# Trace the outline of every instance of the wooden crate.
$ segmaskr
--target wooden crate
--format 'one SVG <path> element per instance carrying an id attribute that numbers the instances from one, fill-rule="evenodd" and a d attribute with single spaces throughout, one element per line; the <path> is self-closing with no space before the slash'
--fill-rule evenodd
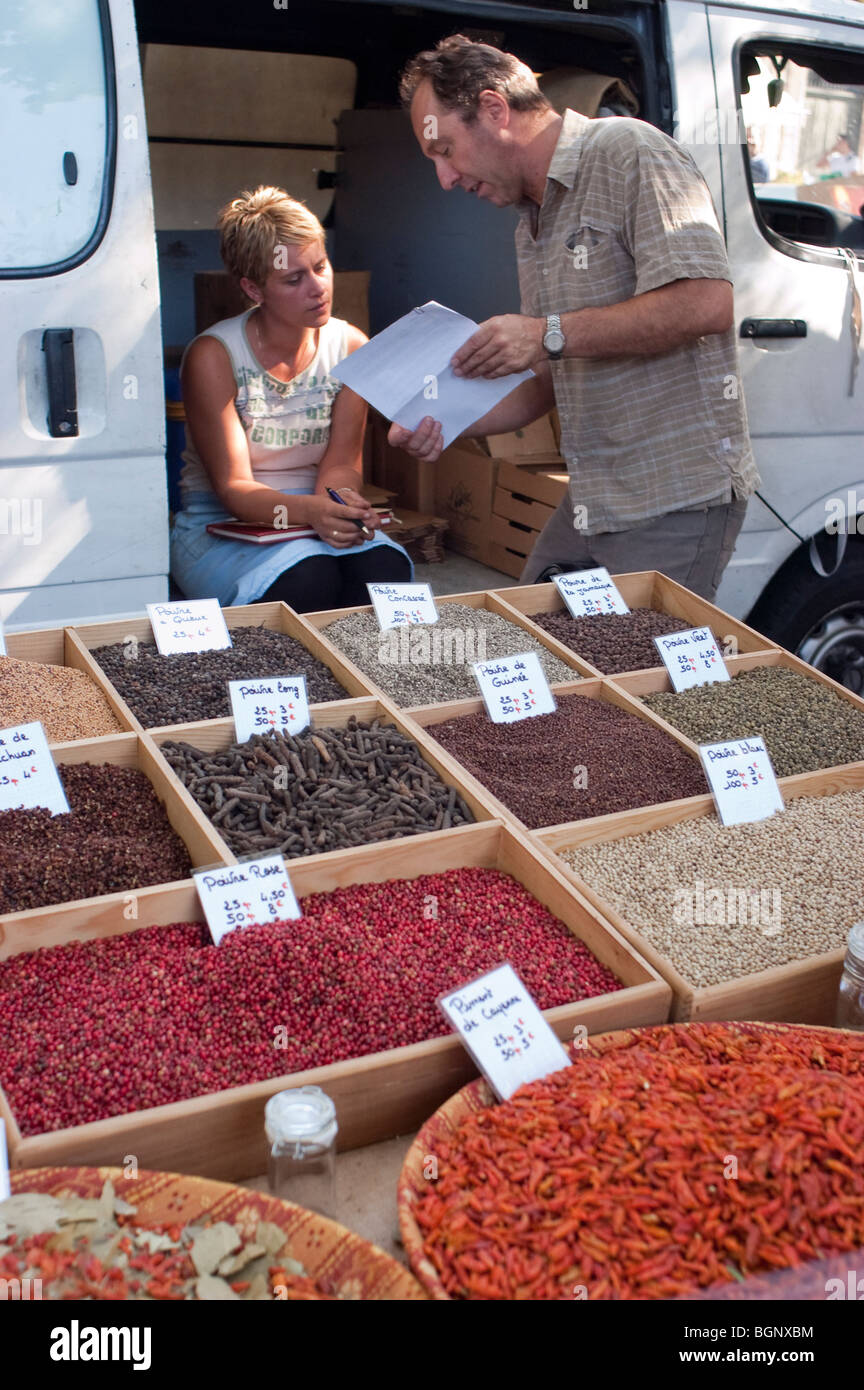
<path id="1" fill-rule="evenodd" d="M 864 700 L 820 671 L 785 650 L 776 649 L 750 653 L 726 659 L 726 665 L 732 679 L 741 672 L 757 668 L 783 666 L 821 684 L 851 705 L 864 717 Z M 664 667 L 659 669 L 609 677 L 609 681 L 617 685 L 620 690 L 638 702 L 646 695 L 662 692 L 671 692 L 672 684 Z M 786 777 L 778 779 L 784 786 L 794 779 Z M 847 766 L 857 767 L 860 763 L 852 763 Z M 679 732 L 679 738 L 686 737 Z"/>
<path id="2" fill-rule="evenodd" d="M 130 712 L 100 668 L 93 669 L 93 663 L 81 652 L 80 647 L 71 636 L 68 629 L 57 628 L 7 633 L 6 638 L 6 650 L 8 657 L 23 661 L 69 667 L 80 671 L 92 681 L 104 696 L 123 729 L 128 731 L 139 727 Z"/>
<path id="3" fill-rule="evenodd" d="M 698 746 L 615 684 L 611 679 L 594 678 L 554 686 L 555 695 L 560 698 L 572 695 L 609 703 L 665 732 L 695 761 L 699 762 Z M 434 739 L 435 726 L 450 719 L 463 718 L 485 709 L 483 699 L 473 700 L 455 701 L 420 707 L 413 707 L 405 711 L 405 719 Z M 450 763 L 466 784 L 475 786 L 495 815 L 521 832 L 532 836 L 540 832 L 527 829 L 526 825 L 447 750 L 440 746 L 438 756 Z M 616 813 L 566 825 L 613 821 L 619 815 L 632 813 Z M 689 805 L 695 798 L 689 798 L 682 802 L 658 804 Z M 562 827 L 545 827 L 546 831 Z"/>
<path id="4" fill-rule="evenodd" d="M 387 699 L 367 698 L 310 706 L 312 728 L 344 728 L 352 716 L 365 723 L 378 719 L 393 725 L 417 743 L 425 761 L 448 786 L 453 786 L 468 805 L 477 822 L 495 819 L 494 801 L 459 765 L 448 758 L 434 739 L 428 738 Z M 226 862 L 236 862 L 237 857 L 209 821 L 159 750 L 167 741 L 182 741 L 208 752 L 223 751 L 235 741 L 235 727 L 232 719 L 221 719 L 151 730 L 148 739 L 152 741 L 158 760 L 164 767 L 165 774 L 176 782 L 178 794 L 210 828 L 211 834 L 218 839 Z M 412 841 L 418 856 L 424 855 L 430 843 L 437 840 L 442 833 L 458 833 L 471 827 L 456 827 L 454 831 L 433 831 L 398 838 Z M 355 847 L 287 860 L 290 867 L 298 863 L 337 857 L 347 861 L 357 852 Z M 395 841 L 374 842 L 380 848 Z"/>
<path id="5" fill-rule="evenodd" d="M 322 643 L 317 633 L 300 619 L 293 609 L 280 601 L 223 608 L 223 612 L 228 630 L 251 626 L 262 626 L 295 638 L 316 658 L 324 664 L 344 687 L 348 696 L 365 696 L 375 692 L 370 684 L 352 664 L 345 661 L 331 645 Z M 152 641 L 153 635 L 149 618 L 145 617 L 73 626 L 66 630 L 82 668 L 100 679 L 103 688 L 110 688 L 117 708 L 122 711 L 128 727 L 143 733 L 144 727 L 108 681 L 93 653 L 95 648 L 114 644 L 133 638 L 139 641 Z M 267 671 L 261 675 L 294 674 L 290 672 L 276 673 Z"/>
<path id="6" fill-rule="evenodd" d="M 573 669 L 575 678 L 582 675 L 596 676 L 593 667 L 531 623 L 519 612 L 503 602 L 497 593 L 490 590 L 435 596 L 442 626 L 446 626 L 446 606 L 455 603 L 477 609 L 484 609 L 502 616 L 527 633 Z M 321 611 L 300 615 L 300 620 L 310 626 L 320 638 L 324 639 L 335 655 L 339 650 L 327 637 L 327 628 L 338 619 L 350 614 L 375 612 L 371 604 L 357 607 Z M 381 698 L 391 699 L 375 687 L 370 677 L 365 675 L 343 654 L 341 660 Z M 514 645 L 514 653 L 518 653 L 518 646 Z"/>
<path id="7" fill-rule="evenodd" d="M 682 619 L 682 630 L 708 625 L 723 650 L 732 657 L 740 653 L 763 652 L 776 649 L 774 643 L 743 623 L 731 617 L 720 609 L 656 570 L 612 576 L 628 607 L 649 607 Z M 535 615 L 567 611 L 566 605 L 554 582 L 502 589 L 497 597 L 528 619 Z M 662 673 L 663 667 L 658 654 L 657 666 Z M 605 674 L 591 666 L 595 674 Z"/>
<path id="8" fill-rule="evenodd" d="M 6 1121 L 13 1168 L 74 1164 L 120 1164 L 132 1153 L 141 1168 L 186 1172 L 232 1180 L 263 1169 L 265 1158 L 263 1116 L 266 1099 L 287 1086 L 319 1084 L 337 1103 L 340 1148 L 353 1148 L 413 1131 L 450 1095 L 477 1072 L 458 1039 L 451 1035 L 356 1059 L 279 1077 L 169 1105 L 38 1136 L 23 1138 L 0 1089 L 0 1113 Z M 574 890 L 552 861 L 527 839 L 494 822 L 460 831 L 441 832 L 423 853 L 423 874 L 470 866 L 493 867 L 511 874 L 568 926 L 626 986 L 619 992 L 549 1010 L 545 1015 L 560 1038 L 570 1037 L 578 1024 L 592 1033 L 666 1021 L 672 993 L 656 972 Z M 346 885 L 415 877 L 421 867 L 414 844 L 404 841 L 364 847 L 337 864 L 338 856 L 295 862 L 290 873 L 298 897 Z M 201 918 L 193 887 L 189 883 L 162 891 L 161 899 L 146 899 L 137 923 L 125 923 L 119 910 L 93 933 L 80 921 L 67 930 L 63 920 L 69 909 L 56 909 L 54 922 L 45 922 L 28 944 L 53 944 L 85 934 L 105 935 L 157 922 L 193 920 Z"/>
<path id="9" fill-rule="evenodd" d="M 558 851 L 642 834 L 684 821 L 714 814 L 713 799 L 709 795 L 534 832 L 533 841 L 547 851 L 572 885 L 633 944 L 634 948 L 667 980 L 673 991 L 672 1019 L 676 1021 L 697 1020 L 757 1020 L 833 1025 L 839 984 L 845 952 L 844 948 L 757 972 L 713 986 L 696 986 L 686 979 L 675 965 L 648 941 L 635 922 L 616 909 L 602 894 L 558 857 Z M 802 796 L 824 796 L 864 788 L 864 763 L 786 778 L 781 783 L 786 801 Z"/>
<path id="10" fill-rule="evenodd" d="M 194 868 L 202 868 L 236 861 L 218 835 L 146 736 L 127 733 L 97 739 L 53 745 L 52 754 L 57 765 L 88 763 L 113 765 L 141 770 L 147 777 L 164 806 L 170 823 L 187 848 Z M 76 926 L 95 921 L 112 920 L 133 905 L 136 912 L 143 913 L 146 902 L 164 893 L 164 885 L 115 892 L 68 903 L 0 915 L 0 958 L 16 949 L 29 949 L 46 929 L 50 932 L 53 919 L 62 912 L 65 921 Z"/>

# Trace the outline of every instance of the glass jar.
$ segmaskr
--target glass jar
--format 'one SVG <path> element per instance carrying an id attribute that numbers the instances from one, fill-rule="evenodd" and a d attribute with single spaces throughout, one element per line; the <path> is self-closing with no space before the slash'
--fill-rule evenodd
<path id="1" fill-rule="evenodd" d="M 265 1128 L 270 1147 L 267 1182 L 273 1195 L 329 1217 L 335 1216 L 335 1141 L 338 1129 L 334 1102 L 319 1087 L 310 1085 L 282 1091 L 271 1097 L 265 1106 Z"/>
<path id="2" fill-rule="evenodd" d="M 860 1031 L 864 1031 L 864 922 L 859 922 L 851 928 L 848 936 L 846 957 L 840 983 L 836 1020 L 836 1026 Z"/>

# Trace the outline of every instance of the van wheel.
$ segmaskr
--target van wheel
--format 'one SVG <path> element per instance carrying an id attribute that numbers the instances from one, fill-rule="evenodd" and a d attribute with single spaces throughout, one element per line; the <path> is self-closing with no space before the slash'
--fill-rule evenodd
<path id="1" fill-rule="evenodd" d="M 754 627 L 780 645 L 787 648 L 858 695 L 864 695 L 864 543 L 850 535 L 846 556 L 838 572 L 824 580 L 813 570 L 806 550 L 799 550 L 789 558 L 757 602 L 747 620 Z"/>

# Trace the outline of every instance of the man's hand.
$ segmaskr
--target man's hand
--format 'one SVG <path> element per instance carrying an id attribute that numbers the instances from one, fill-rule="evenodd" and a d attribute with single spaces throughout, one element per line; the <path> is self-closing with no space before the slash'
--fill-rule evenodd
<path id="1" fill-rule="evenodd" d="M 442 425 L 431 417 L 425 417 L 413 432 L 393 422 L 388 433 L 388 443 L 393 447 L 400 448 L 418 459 L 435 462 L 443 451 Z"/>
<path id="2" fill-rule="evenodd" d="M 546 319 L 512 314 L 493 317 L 481 324 L 477 331 L 450 360 L 456 376 L 494 378 L 525 370 L 545 358 L 543 339 L 546 329 Z"/>

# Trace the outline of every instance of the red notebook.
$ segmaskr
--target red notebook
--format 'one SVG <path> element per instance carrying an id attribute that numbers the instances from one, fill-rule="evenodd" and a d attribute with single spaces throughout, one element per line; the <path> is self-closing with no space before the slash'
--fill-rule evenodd
<path id="1" fill-rule="evenodd" d="M 225 522 L 211 523 L 206 528 L 207 532 L 216 536 L 260 545 L 264 545 L 306 538 L 318 538 L 317 532 L 308 526 L 299 524 L 281 528 L 276 528 L 235 520 L 230 520 Z M 382 528 L 390 525 L 394 519 L 392 511 L 389 507 L 375 506 Z"/>

